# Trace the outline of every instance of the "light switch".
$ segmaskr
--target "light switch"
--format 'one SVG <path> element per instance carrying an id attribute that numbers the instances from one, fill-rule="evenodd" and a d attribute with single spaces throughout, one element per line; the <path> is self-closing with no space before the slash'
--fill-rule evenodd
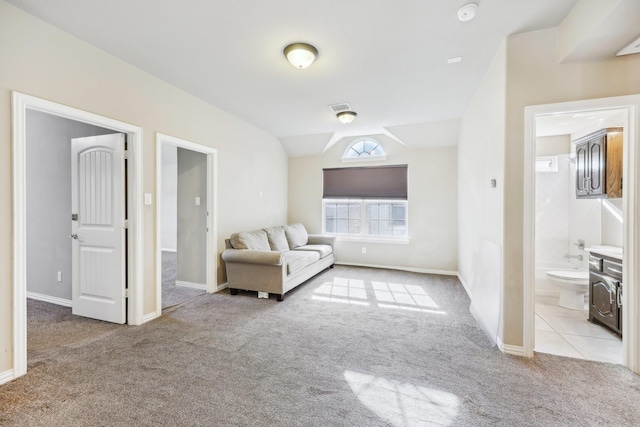
<path id="1" fill-rule="evenodd" d="M 195 197 L 195 204 L 196 206 L 200 206 L 201 202 L 200 204 L 200 197 Z"/>
<path id="2" fill-rule="evenodd" d="M 144 193 L 144 204 L 147 205 L 151 205 L 152 203 L 152 194 L 150 193 Z"/>

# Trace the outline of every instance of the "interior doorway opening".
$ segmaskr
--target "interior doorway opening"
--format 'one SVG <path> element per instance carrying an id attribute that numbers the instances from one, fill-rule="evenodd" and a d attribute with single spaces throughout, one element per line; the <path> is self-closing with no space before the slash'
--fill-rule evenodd
<path id="1" fill-rule="evenodd" d="M 157 166 L 156 198 L 157 202 L 156 240 L 157 244 L 157 312 L 205 293 L 217 291 L 215 272 L 217 248 L 216 216 L 216 161 L 217 151 L 213 148 L 166 135 L 158 133 L 156 138 Z"/>
<path id="2" fill-rule="evenodd" d="M 27 323 L 28 229 L 28 213 L 27 205 L 30 194 L 27 183 L 27 136 L 34 131 L 29 129 L 28 116 L 30 112 L 47 114 L 49 118 L 54 117 L 70 120 L 82 126 L 94 127 L 125 134 L 128 140 L 128 160 L 126 202 L 128 206 L 128 237 L 126 245 L 127 282 L 129 299 L 126 308 L 128 324 L 142 324 L 145 320 L 143 314 L 142 239 L 141 208 L 141 151 L 142 129 L 136 126 L 17 92 L 12 92 L 13 210 L 13 317 L 13 351 L 14 361 L 13 378 L 25 375 L 27 368 Z M 53 294 L 51 302 L 62 303 L 70 300 Z M 43 141 L 33 149 L 42 148 Z M 68 220 L 72 219 L 69 205 Z M 64 275 L 60 274 L 56 274 L 54 280 Z"/>
<path id="3" fill-rule="evenodd" d="M 638 348 L 640 334 L 638 318 L 640 311 L 640 299 L 638 260 L 640 245 L 640 236 L 637 231 L 637 206 L 640 172 L 637 145 L 640 140 L 638 129 L 640 105 L 640 95 L 570 102 L 529 107 L 525 108 L 524 201 L 524 215 L 523 280 L 524 284 L 523 319 L 523 348 L 525 357 L 533 357 L 535 343 L 535 302 L 536 294 L 535 277 L 536 241 L 535 237 L 536 221 L 535 200 L 536 184 L 535 179 L 537 122 L 544 119 L 567 115 L 571 117 L 596 112 L 611 112 L 615 110 L 622 112 L 621 123 L 625 130 L 623 141 L 624 146 L 623 179 L 624 184 L 622 208 L 623 228 L 622 234 L 623 260 L 623 273 L 625 285 L 625 291 L 622 297 L 622 303 L 625 308 L 623 315 L 622 363 L 635 372 L 640 372 L 640 352 Z"/>

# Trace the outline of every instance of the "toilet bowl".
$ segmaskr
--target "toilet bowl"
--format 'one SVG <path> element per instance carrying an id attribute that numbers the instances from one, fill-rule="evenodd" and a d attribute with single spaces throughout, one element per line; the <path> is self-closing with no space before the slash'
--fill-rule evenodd
<path id="1" fill-rule="evenodd" d="M 558 271 L 548 271 L 546 274 L 549 282 L 560 289 L 560 294 L 559 305 L 563 307 L 575 310 L 582 310 L 586 309 L 585 301 L 585 297 L 588 293 L 589 289 L 589 270 L 560 270 Z"/>

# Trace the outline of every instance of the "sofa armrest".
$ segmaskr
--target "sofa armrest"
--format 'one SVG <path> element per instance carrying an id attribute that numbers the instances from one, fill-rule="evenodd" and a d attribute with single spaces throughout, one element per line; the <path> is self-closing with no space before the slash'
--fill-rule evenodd
<path id="1" fill-rule="evenodd" d="M 279 266 L 284 264 L 284 257 L 282 252 L 274 251 L 267 251 L 243 249 L 227 249 L 222 254 L 222 258 L 225 262 L 232 263 L 258 264 L 267 265 L 275 265 Z"/>
<path id="2" fill-rule="evenodd" d="M 335 236 L 310 234 L 308 237 L 308 244 L 322 244 L 331 245 L 335 250 L 335 240 L 336 240 Z"/>

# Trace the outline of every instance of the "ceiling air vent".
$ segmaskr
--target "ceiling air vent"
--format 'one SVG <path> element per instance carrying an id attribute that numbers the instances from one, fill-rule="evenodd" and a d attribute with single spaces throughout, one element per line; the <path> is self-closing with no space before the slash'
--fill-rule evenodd
<path id="1" fill-rule="evenodd" d="M 631 54 L 640 53 L 640 37 L 622 49 L 617 53 L 617 56 L 619 56 Z"/>
<path id="2" fill-rule="evenodd" d="M 341 103 L 337 104 L 329 105 L 329 107 L 333 113 L 336 113 L 344 111 L 351 111 L 351 106 L 347 103 Z"/>

